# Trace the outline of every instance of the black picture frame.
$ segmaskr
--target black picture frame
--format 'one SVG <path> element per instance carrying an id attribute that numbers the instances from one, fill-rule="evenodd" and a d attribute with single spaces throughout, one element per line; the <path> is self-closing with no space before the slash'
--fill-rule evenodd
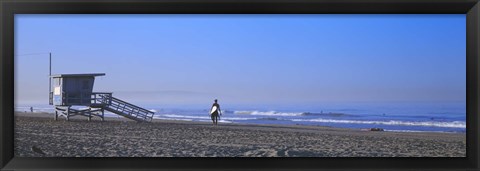
<path id="1" fill-rule="evenodd" d="M 61 170 L 106 169 L 112 170 L 125 169 L 149 170 L 154 169 L 172 170 L 176 169 L 189 170 L 301 170 L 382 170 L 388 169 L 407 170 L 425 170 L 432 169 L 455 170 L 479 170 L 480 138 L 479 133 L 480 127 L 478 113 L 480 113 L 479 96 L 480 98 L 479 84 L 480 30 L 480 9 L 479 0 L 329 0 L 182 0 L 70 0 L 1 0 L 0 5 L 1 14 L 0 79 L 0 168 L 7 170 L 24 170 L 28 169 L 49 170 L 57 169 Z M 466 68 L 467 84 L 467 157 L 463 158 L 320 158 L 22 158 L 14 157 L 14 30 L 14 14 L 466 14 L 467 28 L 467 63 Z"/>

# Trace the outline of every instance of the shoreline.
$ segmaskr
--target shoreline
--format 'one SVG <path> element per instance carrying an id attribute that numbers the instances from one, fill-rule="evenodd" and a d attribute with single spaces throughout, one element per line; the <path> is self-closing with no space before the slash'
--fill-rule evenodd
<path id="1" fill-rule="evenodd" d="M 214 127 L 211 123 L 205 122 L 161 120 L 155 120 L 150 123 L 140 123 L 121 118 L 106 118 L 102 123 L 97 117 L 88 122 L 85 117 L 74 117 L 68 122 L 61 117 L 55 122 L 49 113 L 16 113 L 15 136 L 15 156 L 22 157 L 164 157 L 466 157 L 466 133 L 405 132 L 367 131 L 356 129 L 301 125 L 280 125 L 221 123 Z M 31 151 L 33 146 L 40 148 L 47 154 L 44 155 Z"/>
<path id="2" fill-rule="evenodd" d="M 322 127 L 340 129 L 354 130 L 369 131 L 373 131 L 370 129 L 376 129 L 378 128 L 383 129 L 379 132 L 384 132 L 407 133 L 436 133 L 457 134 L 467 134 L 463 131 L 458 132 L 456 131 L 428 131 L 406 130 L 393 130 L 385 129 L 380 126 L 378 127 L 358 128 L 338 127 L 321 125 L 303 124 L 299 123 L 295 124 L 279 124 L 257 123 L 241 123 L 233 122 L 229 121 L 219 120 L 219 124 L 225 124 L 248 125 L 263 125 L 282 126 L 287 127 L 291 126 L 296 127 L 300 126 L 313 127 Z M 198 121 L 186 119 L 153 118 L 152 122 L 168 122 L 191 123 L 202 123 L 211 124 L 211 120 L 205 121 Z M 15 114 L 17 116 L 40 117 L 44 118 L 45 117 L 49 118 L 53 118 L 54 113 L 41 112 L 22 112 L 16 111 Z M 118 115 L 112 114 L 116 117 L 109 116 L 105 116 L 105 120 L 112 120 L 133 121 Z M 86 117 L 79 116 L 81 117 L 74 117 L 69 119 L 80 120 L 87 120 Z M 62 117 L 59 117 L 59 120 L 66 119 Z M 91 119 L 99 119 L 98 117 L 94 117 Z"/>

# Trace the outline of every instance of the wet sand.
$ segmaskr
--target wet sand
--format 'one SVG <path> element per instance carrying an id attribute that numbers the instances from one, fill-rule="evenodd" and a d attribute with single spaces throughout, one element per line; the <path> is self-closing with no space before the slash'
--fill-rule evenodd
<path id="1" fill-rule="evenodd" d="M 195 122 L 156 120 L 151 123 L 139 123 L 119 118 L 108 118 L 103 122 L 96 118 L 89 122 L 85 117 L 74 117 L 68 122 L 61 116 L 58 121 L 53 121 L 53 115 L 42 113 L 16 113 L 15 126 L 15 157 L 22 157 L 466 157 L 466 137 L 464 133 L 416 133 L 382 132 L 314 126 L 302 126 L 239 124 L 233 124 L 221 123 L 215 127 L 206 122 Z"/>

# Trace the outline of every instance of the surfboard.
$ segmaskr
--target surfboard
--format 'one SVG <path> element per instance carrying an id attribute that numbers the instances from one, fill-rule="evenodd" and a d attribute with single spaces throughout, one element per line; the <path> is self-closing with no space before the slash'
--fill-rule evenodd
<path id="1" fill-rule="evenodd" d="M 210 116 L 211 115 L 217 110 L 217 106 L 213 106 L 210 112 Z"/>

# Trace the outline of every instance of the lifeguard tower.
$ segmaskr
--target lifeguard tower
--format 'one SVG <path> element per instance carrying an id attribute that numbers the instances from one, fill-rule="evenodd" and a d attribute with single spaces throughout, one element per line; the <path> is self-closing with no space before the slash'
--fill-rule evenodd
<path id="1" fill-rule="evenodd" d="M 113 97 L 111 92 L 93 92 L 93 88 L 95 77 L 100 76 L 105 76 L 105 73 L 93 73 L 91 74 L 66 74 L 52 75 L 50 79 L 53 79 L 53 90 L 50 94 L 50 105 L 55 105 L 55 120 L 57 120 L 59 116 L 64 116 L 68 122 L 70 117 L 79 115 L 88 117 L 89 122 L 94 117 L 100 117 L 103 122 L 104 120 L 104 114 L 105 110 L 124 117 L 140 122 L 152 120 L 154 112 L 148 110 Z M 86 108 L 80 109 L 75 109 L 71 106 L 83 106 Z"/>

